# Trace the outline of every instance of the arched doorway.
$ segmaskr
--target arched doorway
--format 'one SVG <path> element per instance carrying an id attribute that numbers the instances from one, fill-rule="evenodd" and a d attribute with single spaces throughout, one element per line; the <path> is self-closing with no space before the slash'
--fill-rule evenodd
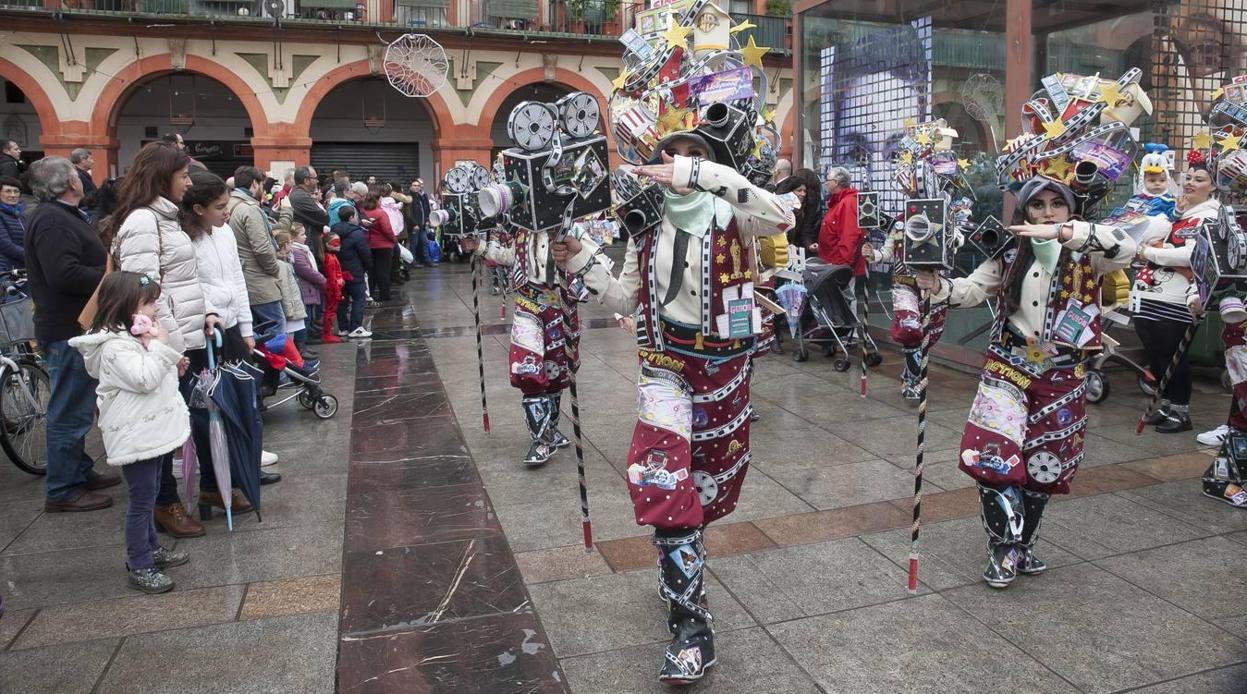
<path id="1" fill-rule="evenodd" d="M 493 147 L 491 158 L 496 157 L 497 153 L 514 145 L 507 133 L 507 124 L 508 118 L 514 108 L 523 101 L 536 101 L 546 103 L 552 103 L 573 90 L 560 84 L 544 82 L 538 82 L 519 87 L 505 98 L 499 108 L 494 112 L 490 130 Z"/>
<path id="2" fill-rule="evenodd" d="M 386 80 L 378 77 L 364 77 L 342 83 L 326 94 L 316 107 L 310 122 L 311 163 L 321 176 L 327 176 L 335 169 L 348 172 L 353 180 L 363 180 L 371 174 L 380 181 L 401 184 L 403 189 L 416 175 L 432 180 L 434 173 L 433 145 L 436 137 L 436 129 L 427 106 L 420 100 L 405 97 L 390 86 Z"/>
<path id="3" fill-rule="evenodd" d="M 39 115 L 34 104 L 17 84 L 0 76 L 0 142 L 11 140 L 16 141 L 22 149 L 22 161 L 28 163 L 35 161 L 44 156 L 40 143 L 40 137 L 44 134 Z"/>
<path id="4" fill-rule="evenodd" d="M 255 163 L 250 139 L 254 136 L 253 125 L 245 107 L 228 87 L 215 79 L 193 72 L 172 72 L 152 76 L 141 81 L 120 101 L 112 128 L 118 145 L 118 173 L 123 175 L 141 146 L 170 133 L 180 133 L 186 143 L 188 153 L 212 171 L 225 178 L 231 176 L 237 167 Z"/>

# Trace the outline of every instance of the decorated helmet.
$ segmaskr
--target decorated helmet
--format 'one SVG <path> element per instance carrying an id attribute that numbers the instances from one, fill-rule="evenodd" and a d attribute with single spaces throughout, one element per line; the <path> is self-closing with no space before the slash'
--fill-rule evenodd
<path id="1" fill-rule="evenodd" d="M 1141 70 L 1133 67 L 1116 80 L 1065 73 L 1055 73 L 1044 78 L 1040 89 L 1024 105 L 1022 111 L 1023 134 L 1007 143 L 996 165 L 999 185 L 1015 192 L 1031 178 L 1042 176 L 1069 186 L 1078 195 L 1080 212 L 1084 214 L 1106 196 L 1110 188 L 1130 167 L 1139 147 L 1130 131 L 1131 124 L 1141 115 L 1152 111 L 1151 101 L 1139 85 Z"/>
<path id="2" fill-rule="evenodd" d="M 966 160 L 958 158 L 952 147 L 957 131 L 951 128 L 943 118 L 919 123 L 912 120 L 905 121 L 905 135 L 900 141 L 894 154 L 893 179 L 900 191 L 909 199 L 931 199 L 943 197 L 949 199 L 949 216 L 958 228 L 967 227 L 970 218 L 972 202 L 964 193 L 971 191 L 962 176 L 962 171 L 970 166 Z"/>
<path id="3" fill-rule="evenodd" d="M 733 25 L 730 15 L 712 0 L 694 0 L 685 10 L 675 9 L 678 5 L 652 8 L 637 14 L 636 28 L 628 30 L 620 39 L 624 46 L 624 69 L 615 81 L 609 106 L 611 123 L 620 157 L 633 164 L 641 164 L 654 160 L 670 141 L 685 137 L 699 142 L 715 162 L 734 168 L 758 184 L 770 179 L 777 159 L 779 135 L 765 106 L 767 79 L 762 67 L 762 56 L 770 49 L 757 46 L 752 35 L 742 48 L 736 35 L 753 26 L 747 22 Z"/>
<path id="4" fill-rule="evenodd" d="M 1247 74 L 1234 78 L 1231 82 L 1216 90 L 1207 118 L 1208 128 L 1197 133 L 1192 139 L 1192 148 L 1188 153 L 1188 163 L 1205 165 L 1212 173 L 1218 189 L 1240 195 L 1247 193 L 1247 153 L 1242 150 L 1247 136 Z"/>

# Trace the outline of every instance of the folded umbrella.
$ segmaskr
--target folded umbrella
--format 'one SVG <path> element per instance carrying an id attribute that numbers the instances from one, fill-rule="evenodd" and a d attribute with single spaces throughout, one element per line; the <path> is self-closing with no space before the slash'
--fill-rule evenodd
<path id="1" fill-rule="evenodd" d="M 213 469 L 225 508 L 228 528 L 232 531 L 231 483 L 231 472 L 230 451 L 222 416 L 214 395 L 219 388 L 221 374 L 215 362 L 215 348 L 219 349 L 221 345 L 220 331 L 214 334 L 215 341 L 208 340 L 207 351 L 208 369 L 201 373 L 192 392 L 191 407 L 205 409 L 209 417 L 208 438 Z"/>
<path id="2" fill-rule="evenodd" d="M 260 464 L 262 440 L 262 427 L 257 406 L 256 379 L 260 373 L 247 364 L 224 366 L 219 370 L 217 383 L 211 394 L 213 404 L 220 417 L 223 434 L 229 452 L 228 461 L 231 478 L 234 484 L 250 502 L 260 520 Z"/>

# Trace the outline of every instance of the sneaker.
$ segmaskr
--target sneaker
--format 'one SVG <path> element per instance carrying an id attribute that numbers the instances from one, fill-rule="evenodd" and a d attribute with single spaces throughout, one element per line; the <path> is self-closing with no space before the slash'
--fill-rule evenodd
<path id="1" fill-rule="evenodd" d="M 276 464 L 280 458 L 277 454 L 267 451 L 262 450 L 261 457 L 261 467 L 267 467 Z"/>
<path id="2" fill-rule="evenodd" d="M 1224 441 L 1230 432 L 1230 426 L 1223 424 L 1209 431 L 1203 432 L 1196 437 L 1199 444 L 1206 446 L 1220 446 Z"/>
<path id="3" fill-rule="evenodd" d="M 303 372 L 308 376 L 314 376 L 319 372 L 319 359 L 305 359 L 304 361 Z"/>
<path id="4" fill-rule="evenodd" d="M 189 561 L 189 554 L 184 552 L 177 552 L 163 547 L 159 547 L 153 553 L 153 559 L 157 569 L 164 569 L 183 565 Z"/>
<path id="5" fill-rule="evenodd" d="M 1188 415 L 1184 413 L 1172 412 L 1168 413 L 1166 420 L 1155 426 L 1156 433 L 1178 433 L 1192 430 L 1192 423 Z"/>
<path id="6" fill-rule="evenodd" d="M 1167 405 L 1163 405 L 1152 412 L 1152 413 L 1148 418 L 1144 420 L 1146 425 L 1153 426 L 1161 424 L 1168 420 L 1172 415 Z"/>
<path id="7" fill-rule="evenodd" d="M 366 302 L 365 307 L 371 309 L 380 308 L 383 304 L 379 301 L 370 299 Z"/>
<path id="8" fill-rule="evenodd" d="M 347 330 L 343 329 L 339 329 L 336 333 L 338 337 L 345 337 L 349 336 L 349 332 Z"/>
<path id="9" fill-rule="evenodd" d="M 366 339 L 372 337 L 372 332 L 367 330 L 361 326 L 349 333 L 348 337 L 352 339 Z"/>
<path id="10" fill-rule="evenodd" d="M 130 586 L 144 593 L 151 594 L 165 593 L 173 589 L 174 581 L 154 567 L 149 569 L 129 570 L 128 582 Z"/>

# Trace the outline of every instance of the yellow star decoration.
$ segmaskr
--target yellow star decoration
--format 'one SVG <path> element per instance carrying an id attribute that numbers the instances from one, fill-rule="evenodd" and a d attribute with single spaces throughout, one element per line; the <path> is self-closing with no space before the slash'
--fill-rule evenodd
<path id="1" fill-rule="evenodd" d="M 616 79 L 612 83 L 615 90 L 620 91 L 624 89 L 626 81 L 630 76 L 628 69 L 622 69 Z"/>
<path id="2" fill-rule="evenodd" d="M 668 46 L 682 48 L 686 47 L 687 39 L 688 35 L 693 31 L 692 27 L 685 27 L 678 25 L 673 14 L 668 17 L 669 22 L 669 26 L 667 30 L 660 35 L 666 40 Z"/>
<path id="3" fill-rule="evenodd" d="M 755 158 L 761 158 L 761 154 L 763 142 L 760 138 L 755 140 L 755 145 L 753 149 L 752 153 Z"/>
<path id="4" fill-rule="evenodd" d="M 1241 140 L 1239 137 L 1232 134 L 1228 134 L 1217 139 L 1223 151 L 1230 151 L 1240 149 Z"/>
<path id="5" fill-rule="evenodd" d="M 776 112 L 776 107 L 769 105 L 763 108 L 762 112 L 762 116 L 765 122 L 769 124 L 773 122 Z"/>
<path id="6" fill-rule="evenodd" d="M 1213 91 L 1211 95 L 1211 100 L 1215 100 L 1219 98 L 1224 94 L 1224 89 L 1221 87 L 1219 87 Z"/>
<path id="7" fill-rule="evenodd" d="M 1064 156 L 1049 159 L 1044 161 L 1043 167 L 1047 173 L 1058 179 L 1063 181 L 1067 179 L 1070 174 L 1073 167 L 1068 158 Z"/>
<path id="8" fill-rule="evenodd" d="M 725 262 L 726 260 L 726 256 L 721 253 L 717 255 L 715 259 L 716 263 L 721 264 Z"/>
<path id="9" fill-rule="evenodd" d="M 690 112 L 688 109 L 676 108 L 669 108 L 663 112 L 659 119 L 660 128 L 663 133 L 668 133 L 686 129 L 686 122 Z"/>
<path id="10" fill-rule="evenodd" d="M 907 166 L 912 164 L 913 157 L 911 152 L 905 151 L 907 152 L 902 152 L 899 158 L 900 163 Z"/>
<path id="11" fill-rule="evenodd" d="M 754 37 L 750 35 L 747 45 L 740 49 L 744 64 L 762 68 L 762 57 L 771 49 L 768 47 L 760 47 L 756 45 Z"/>
<path id="12" fill-rule="evenodd" d="M 931 137 L 926 131 L 922 131 L 915 136 L 914 139 L 915 142 L 921 145 L 929 145 L 931 142 Z"/>
<path id="13" fill-rule="evenodd" d="M 721 236 L 720 236 L 717 242 L 717 246 L 718 245 L 721 247 L 726 247 L 727 245 L 727 241 L 725 237 Z"/>
<path id="14" fill-rule="evenodd" d="M 966 170 L 970 167 L 970 163 L 968 159 L 962 159 L 960 157 L 957 161 L 958 166 L 960 170 Z"/>
<path id="15" fill-rule="evenodd" d="M 912 117 L 904 119 L 903 124 L 904 128 L 909 129 L 916 127 L 916 120 Z"/>
<path id="16" fill-rule="evenodd" d="M 752 277 L 752 271 L 749 269 L 745 269 L 743 272 L 743 278 L 747 280 L 751 279 Z"/>
<path id="17" fill-rule="evenodd" d="M 1055 120 L 1043 124 L 1046 136 L 1050 138 L 1055 138 L 1060 136 L 1066 132 L 1066 126 L 1061 120 Z"/>
<path id="18" fill-rule="evenodd" d="M 1106 103 L 1109 108 L 1116 107 L 1124 98 L 1116 82 L 1107 82 L 1101 85 L 1099 101 Z"/>
<path id="19" fill-rule="evenodd" d="M 1211 146 L 1212 140 L 1210 134 L 1206 131 L 1201 131 L 1192 136 L 1192 146 L 1197 149 L 1206 149 Z"/>
<path id="20" fill-rule="evenodd" d="M 723 272 L 725 273 L 721 273 L 719 277 L 720 283 L 725 285 L 730 282 L 730 278 L 727 272 Z"/>
<path id="21" fill-rule="evenodd" d="M 757 28 L 757 25 L 754 24 L 747 19 L 742 22 L 732 27 L 729 33 L 734 34 L 753 28 Z"/>

